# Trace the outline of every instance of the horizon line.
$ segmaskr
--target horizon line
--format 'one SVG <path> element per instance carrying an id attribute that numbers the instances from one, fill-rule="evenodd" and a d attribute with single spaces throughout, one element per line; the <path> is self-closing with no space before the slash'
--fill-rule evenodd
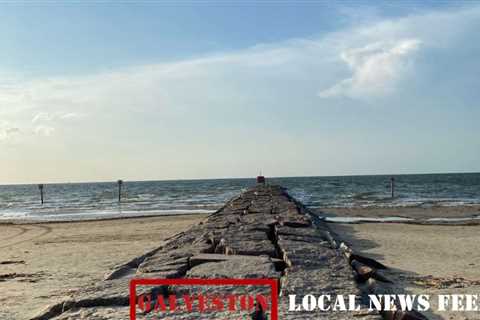
<path id="1" fill-rule="evenodd" d="M 142 179 L 138 180 L 118 179 L 107 180 L 85 181 L 52 182 L 34 182 L 26 183 L 22 182 L 16 183 L 0 183 L 0 186 L 11 186 L 32 185 L 36 185 L 40 184 L 49 185 L 74 184 L 115 183 L 119 180 L 126 182 L 136 183 L 141 182 L 163 182 L 186 181 L 198 181 L 231 180 L 235 180 L 256 179 L 255 175 L 250 177 L 229 177 L 207 178 L 178 178 L 156 179 Z M 460 174 L 480 174 L 480 171 L 476 172 L 470 171 L 459 171 L 455 172 L 435 172 L 425 173 L 427 172 L 419 173 L 389 173 L 367 174 L 351 174 L 329 175 L 309 175 L 287 176 L 264 176 L 268 179 L 277 179 L 300 178 L 316 178 L 353 177 L 376 176 L 398 176 L 421 175 L 437 175 Z"/>

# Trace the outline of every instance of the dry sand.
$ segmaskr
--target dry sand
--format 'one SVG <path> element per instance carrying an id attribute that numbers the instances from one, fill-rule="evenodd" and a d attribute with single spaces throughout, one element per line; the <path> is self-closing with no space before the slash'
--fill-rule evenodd
<path id="1" fill-rule="evenodd" d="M 370 223 L 366 224 L 330 224 L 334 231 L 338 234 L 357 251 L 361 252 L 365 255 L 376 259 L 393 269 L 391 274 L 409 294 L 427 294 L 432 295 L 432 301 L 436 301 L 438 294 L 480 294 L 480 254 L 479 250 L 480 236 L 480 226 L 455 226 L 421 225 L 390 223 Z M 480 311 L 474 312 L 437 312 L 437 306 L 433 305 L 433 319 L 480 319 Z"/>
<path id="2" fill-rule="evenodd" d="M 185 216 L 154 217 L 83 222 L 28 224 L 16 225 L 0 224 L 0 319 L 16 320 L 27 319 L 50 303 L 57 301 L 68 292 L 78 287 L 101 280 L 106 272 L 118 264 L 123 263 L 160 245 L 164 239 L 186 229 L 204 219 L 206 215 L 191 215 Z"/>
<path id="3" fill-rule="evenodd" d="M 30 224 L 16 225 L 0 225 L 0 319 L 27 319 L 41 309 L 78 287 L 101 280 L 106 272 L 113 267 L 160 245 L 163 239 L 181 231 L 204 219 L 205 215 L 191 216 L 159 217 L 83 222 Z M 480 242 L 480 226 L 440 226 L 388 223 L 370 223 L 366 224 L 331 224 L 332 228 L 356 250 L 377 259 L 392 268 L 391 276 L 409 293 L 435 295 L 449 293 L 459 293 L 480 294 L 480 254 L 477 247 Z M 354 216 L 383 216 L 388 215 L 433 217 L 464 216 L 477 212 L 478 207 L 417 209 L 402 208 L 389 211 L 382 209 L 330 209 L 331 214 Z M 480 313 L 443 313 L 435 312 L 434 319 L 480 319 Z"/>

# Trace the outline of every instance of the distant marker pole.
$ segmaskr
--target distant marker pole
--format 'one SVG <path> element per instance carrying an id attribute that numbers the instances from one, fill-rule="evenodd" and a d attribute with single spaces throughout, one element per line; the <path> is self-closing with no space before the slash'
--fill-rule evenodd
<path id="1" fill-rule="evenodd" d="M 118 185 L 118 203 L 121 203 L 121 194 L 123 182 L 122 180 L 119 180 L 117 181 Z"/>
<path id="2" fill-rule="evenodd" d="M 393 177 L 390 178 L 391 186 L 391 197 L 394 198 L 395 186 L 395 178 Z"/>
<path id="3" fill-rule="evenodd" d="M 41 203 L 43 206 L 44 202 L 44 184 L 39 184 L 38 186 L 40 193 Z"/>
<path id="4" fill-rule="evenodd" d="M 257 184 L 261 184 L 265 185 L 266 180 L 264 176 L 263 175 L 259 175 L 259 177 L 258 175 L 256 179 L 257 183 Z"/>

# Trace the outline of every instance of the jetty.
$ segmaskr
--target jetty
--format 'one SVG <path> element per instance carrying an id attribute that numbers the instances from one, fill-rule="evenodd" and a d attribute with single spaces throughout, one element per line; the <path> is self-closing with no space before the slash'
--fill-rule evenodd
<path id="1" fill-rule="evenodd" d="M 99 283 L 79 289 L 68 298 L 47 307 L 31 320 L 47 320 L 88 319 L 105 320 L 130 318 L 130 298 L 129 283 L 134 279 L 275 279 L 277 283 L 278 307 L 278 319 L 284 320 L 297 319 L 390 319 L 395 320 L 426 319 L 422 314 L 415 312 L 368 310 L 367 295 L 389 293 L 392 289 L 392 283 L 383 272 L 387 267 L 370 258 L 356 254 L 333 234 L 324 220 L 310 212 L 304 205 L 289 195 L 285 188 L 261 183 L 227 202 L 223 207 L 211 215 L 203 222 L 168 239 L 153 250 L 142 254 L 108 272 L 104 280 Z M 308 310 L 289 311 L 289 295 L 296 295 L 299 299 L 308 294 L 313 295 L 347 296 L 355 295 L 359 309 L 350 311 L 336 311 Z M 200 289 L 225 295 L 241 294 L 248 290 L 257 294 L 269 294 L 268 287 L 248 287 L 228 286 L 211 286 Z M 167 319 L 232 319 L 228 311 L 207 313 L 177 312 L 168 315 Z M 142 287 L 143 293 L 158 296 L 180 295 L 192 288 L 171 286 Z M 243 310 L 244 319 L 271 319 L 272 311 L 256 307 L 253 311 Z M 162 319 L 157 313 L 138 310 L 136 314 L 136 319 Z"/>

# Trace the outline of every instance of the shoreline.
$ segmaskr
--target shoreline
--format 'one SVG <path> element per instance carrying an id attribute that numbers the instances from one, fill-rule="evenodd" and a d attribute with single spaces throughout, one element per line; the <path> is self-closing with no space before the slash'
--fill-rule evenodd
<path id="1" fill-rule="evenodd" d="M 411 219 L 399 217 L 372 218 L 362 217 L 324 217 L 316 216 L 320 219 L 328 223 L 335 224 L 401 224 L 420 225 L 443 226 L 471 226 L 480 225 L 480 216 L 476 216 L 469 218 L 441 218 L 419 219 Z"/>
<path id="2" fill-rule="evenodd" d="M 473 205 L 445 206 L 420 207 L 416 206 L 400 207 L 330 207 L 308 208 L 313 212 L 318 216 L 327 218 L 328 223 L 395 223 L 416 224 L 439 225 L 451 225 L 480 224 L 480 205 Z M 89 213 L 83 213 L 83 219 L 44 219 L 38 218 L 34 219 L 22 218 L 0 219 L 0 225 L 14 225 L 56 223 L 65 223 L 109 221 L 128 219 L 144 219 L 160 217 L 194 216 L 203 215 L 210 215 L 221 209 L 221 207 L 215 210 L 203 210 L 196 212 L 191 212 L 185 211 L 185 213 L 174 212 L 167 214 L 161 212 L 135 215 L 130 214 L 98 217 L 88 217 Z"/>
<path id="3" fill-rule="evenodd" d="M 178 214 L 172 215 L 114 217 L 79 221 L 67 221 L 7 223 L 0 222 L 0 238 L 2 242 L 0 254 L 0 282 L 5 289 L 0 294 L 0 303 L 9 306 L 0 310 L 0 318 L 27 319 L 49 304 L 75 293 L 78 288 L 97 283 L 103 280 L 106 274 L 135 257 L 146 253 L 164 243 L 168 238 L 206 220 L 212 214 Z M 439 225 L 411 223 L 328 223 L 332 230 L 355 250 L 392 268 L 387 275 L 408 292 L 417 294 L 428 293 L 435 294 L 461 292 L 466 293 L 479 289 L 480 274 L 477 269 L 480 262 L 475 245 L 480 239 L 476 225 Z M 423 215 L 433 217 L 443 214 L 452 214 L 451 207 L 422 211 Z M 358 208 L 342 211 L 339 216 L 353 213 L 361 218 L 370 209 Z M 418 217 L 418 211 L 402 208 L 402 214 Z M 26 311 L 14 301 L 24 301 L 33 307 Z M 380 209 L 369 216 L 382 216 Z M 471 207 L 455 208 L 460 213 Z M 452 317 L 456 320 L 464 318 Z"/>
<path id="4" fill-rule="evenodd" d="M 164 217 L 180 217 L 184 216 L 188 217 L 193 216 L 207 216 L 212 214 L 216 212 L 216 210 L 209 212 L 182 213 L 150 215 L 141 215 L 135 216 L 131 215 L 125 216 L 105 217 L 99 218 L 94 218 L 79 220 L 41 220 L 37 219 L 33 220 L 23 219 L 6 219 L 4 220 L 0 219 L 0 226 L 5 225 L 24 225 L 47 224 L 53 224 L 76 223 L 89 223 L 120 220 L 139 219 L 152 219 Z"/>
<path id="5" fill-rule="evenodd" d="M 395 224 L 451 226 L 470 226 L 480 225 L 480 205 L 465 205 L 463 206 L 457 206 L 409 207 L 369 208 L 360 207 L 354 208 L 337 208 L 327 207 L 311 210 L 315 215 L 329 223 L 334 224 Z"/>

